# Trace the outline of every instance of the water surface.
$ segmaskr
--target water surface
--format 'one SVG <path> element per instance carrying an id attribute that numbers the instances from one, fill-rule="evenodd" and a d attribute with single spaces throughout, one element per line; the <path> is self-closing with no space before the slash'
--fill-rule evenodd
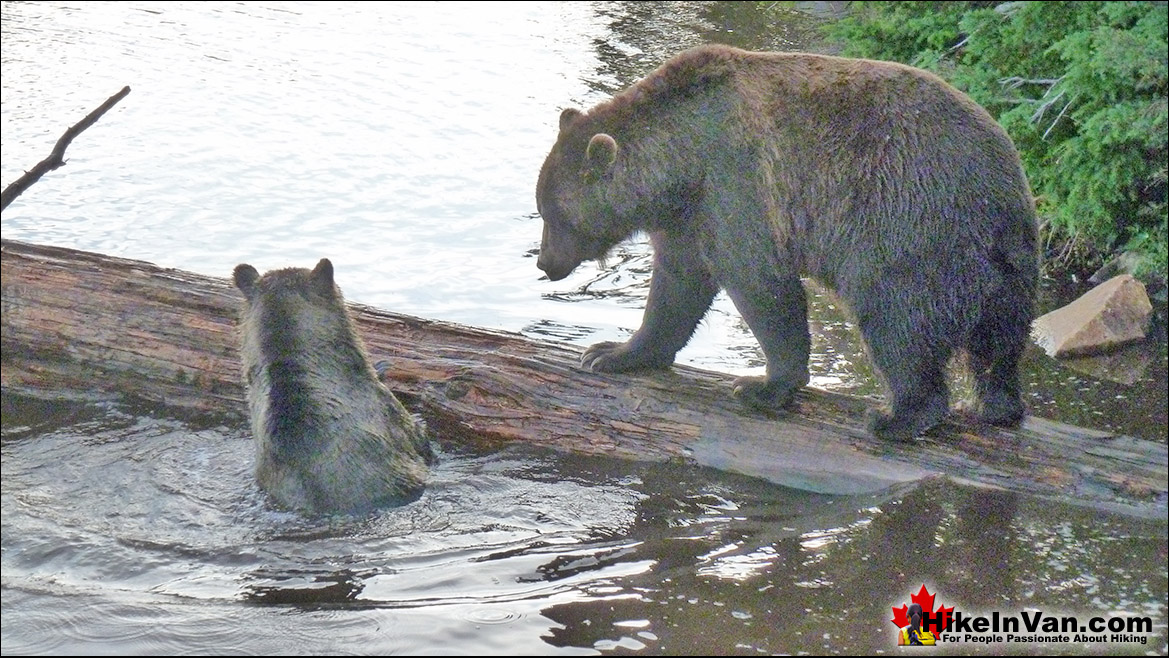
<path id="1" fill-rule="evenodd" d="M 419 501 L 363 517 L 309 519 L 270 508 L 250 476 L 252 444 L 245 427 L 190 423 L 116 406 L 52 403 L 5 396 L 3 436 L 3 645 L 5 653 L 311 653 L 574 654 L 602 652 L 717 655 L 736 653 L 861 653 L 889 651 L 893 644 L 891 613 L 923 584 L 958 609 L 1061 610 L 1076 614 L 1149 616 L 1160 624 L 1151 644 L 1121 649 L 1165 649 L 1166 541 L 1164 523 L 1116 516 L 1005 493 L 966 488 L 939 480 L 863 496 L 821 496 L 681 463 L 652 464 L 555 454 L 515 445 L 502 449 L 447 448 Z"/>

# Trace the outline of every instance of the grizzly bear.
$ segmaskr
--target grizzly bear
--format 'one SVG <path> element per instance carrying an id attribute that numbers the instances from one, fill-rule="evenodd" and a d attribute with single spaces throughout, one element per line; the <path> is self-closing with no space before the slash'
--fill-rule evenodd
<path id="1" fill-rule="evenodd" d="M 703 46 L 681 53 L 620 94 L 586 112 L 567 108 L 560 116 L 558 136 L 541 169 L 535 193 L 544 228 L 537 266 L 553 281 L 564 278 L 585 259 L 597 259 L 635 232 L 648 233 L 653 250 L 653 271 L 643 323 L 627 343 L 596 343 L 583 354 L 582 365 L 596 372 L 622 372 L 669 367 L 721 289 L 726 291 L 760 344 L 767 360 L 766 376 L 736 380 L 733 391 L 747 404 L 766 408 L 783 407 L 808 380 L 809 337 L 802 274 L 833 290 L 851 309 L 872 360 L 887 385 L 889 412 L 874 414 L 869 427 L 880 438 L 909 440 L 939 423 L 949 411 L 945 370 L 952 353 L 965 351 L 974 379 L 975 411 L 985 422 L 1010 425 L 1024 417 L 1018 370 L 1032 318 L 1039 271 L 1037 226 L 1032 197 L 1014 145 L 993 118 L 973 101 L 931 73 L 900 64 L 799 53 L 756 53 L 723 46 Z"/>
<path id="2" fill-rule="evenodd" d="M 330 261 L 322 258 L 314 269 L 290 268 L 271 271 L 261 277 L 253 266 L 240 263 L 233 272 L 234 283 L 245 294 L 241 322 L 243 370 L 257 455 L 255 472 L 259 484 L 279 506 L 314 514 L 361 513 L 378 506 L 408 502 L 420 494 L 434 454 L 422 422 L 410 414 L 379 380 L 354 329 Z"/>

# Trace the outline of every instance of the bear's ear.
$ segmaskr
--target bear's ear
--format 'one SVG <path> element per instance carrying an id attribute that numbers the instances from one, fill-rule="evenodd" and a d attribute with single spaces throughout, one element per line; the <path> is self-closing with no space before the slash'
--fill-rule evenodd
<path id="1" fill-rule="evenodd" d="M 591 138 L 586 149 L 586 157 L 590 169 L 597 173 L 603 173 L 615 163 L 617 157 L 618 147 L 616 140 L 610 135 L 603 133 L 598 133 Z"/>
<path id="2" fill-rule="evenodd" d="M 255 291 L 255 285 L 259 277 L 259 273 L 254 267 L 249 264 L 239 264 L 234 268 L 233 275 L 233 279 L 234 283 L 239 290 L 244 293 L 246 299 L 251 299 Z"/>
<path id="3" fill-rule="evenodd" d="M 313 288 L 319 293 L 327 297 L 332 297 L 334 294 L 334 270 L 330 260 L 326 258 L 322 258 L 310 274 L 310 281 Z"/>
<path id="4" fill-rule="evenodd" d="M 563 131 L 577 119 L 584 115 L 581 111 L 575 108 L 567 108 L 562 111 L 559 120 L 559 130 Z"/>

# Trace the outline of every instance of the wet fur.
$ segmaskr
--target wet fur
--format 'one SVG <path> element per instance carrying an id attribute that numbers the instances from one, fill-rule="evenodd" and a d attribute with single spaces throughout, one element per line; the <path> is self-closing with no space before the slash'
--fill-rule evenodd
<path id="1" fill-rule="evenodd" d="M 314 270 L 292 268 L 270 271 L 261 278 L 255 268 L 243 263 L 234 269 L 234 282 L 246 297 L 241 319 L 242 355 L 252 426 L 257 448 L 256 475 L 259 485 L 282 507 L 314 513 L 359 513 L 381 505 L 404 503 L 420 494 L 433 454 L 423 424 L 406 410 L 376 376 L 347 311 L 340 290 L 334 285 L 332 263 L 323 258 Z"/>
<path id="2" fill-rule="evenodd" d="M 989 422 L 1012 425 L 1024 415 L 1016 369 L 1032 318 L 1038 277 L 1037 229 L 1032 199 L 1015 149 L 1006 134 L 982 108 L 932 74 L 899 64 L 795 53 L 753 53 L 723 46 L 704 46 L 680 54 L 618 96 L 587 111 L 564 110 L 556 143 L 544 163 L 537 186 L 537 203 L 545 225 L 538 266 L 556 281 L 585 260 L 597 258 L 637 230 L 649 233 L 654 250 L 654 272 L 643 325 L 628 343 L 601 343 L 588 349 L 582 363 L 593 370 L 619 372 L 668 366 L 688 340 L 720 288 L 726 290 L 759 341 L 768 360 L 767 377 L 740 379 L 735 392 L 753 406 L 784 406 L 807 380 L 808 335 L 802 273 L 835 291 L 852 308 L 872 359 L 888 386 L 891 412 L 874 417 L 872 431 L 885 438 L 910 439 L 938 423 L 949 410 L 944 368 L 953 351 L 967 351 L 975 379 L 976 409 Z"/>

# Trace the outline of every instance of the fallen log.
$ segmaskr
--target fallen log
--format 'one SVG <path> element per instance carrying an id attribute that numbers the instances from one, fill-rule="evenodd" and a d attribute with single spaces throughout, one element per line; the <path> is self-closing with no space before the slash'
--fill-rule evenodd
<path id="1" fill-rule="evenodd" d="M 664 373 L 636 376 L 594 374 L 578 369 L 580 350 L 574 346 L 401 315 L 351 303 L 350 310 L 374 360 L 390 360 L 386 384 L 426 420 L 442 441 L 523 441 L 563 450 L 645 460 L 684 459 L 806 490 L 829 493 L 856 493 L 941 475 L 961 481 L 1157 518 L 1165 518 L 1168 463 L 1166 445 L 1030 417 L 1017 431 L 979 426 L 957 416 L 929 437 L 896 445 L 871 438 L 863 429 L 863 414 L 875 402 L 813 389 L 803 390 L 791 412 L 770 416 L 745 410 L 728 394 L 731 376 L 680 365 Z M 246 413 L 237 346 L 236 320 L 242 297 L 227 280 L 94 253 L 2 240 L 2 388 L 19 394 L 129 397 L 172 408 L 243 418 Z"/>

